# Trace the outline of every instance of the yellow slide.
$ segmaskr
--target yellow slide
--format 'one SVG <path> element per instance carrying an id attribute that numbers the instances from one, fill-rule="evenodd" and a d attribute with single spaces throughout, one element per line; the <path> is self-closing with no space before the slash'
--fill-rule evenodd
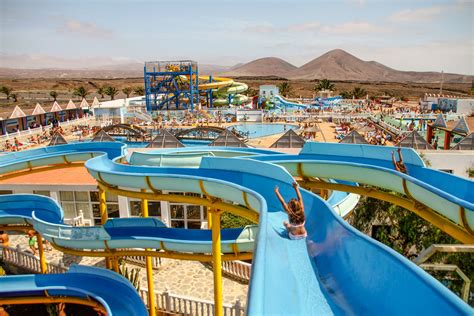
<path id="1" fill-rule="evenodd" d="M 234 82 L 233 80 L 229 78 L 216 77 L 212 79 L 216 82 L 200 84 L 199 83 L 198 88 L 200 90 L 219 89 L 225 87 L 231 86 Z M 204 81 L 209 80 L 209 76 L 198 76 L 198 79 Z M 189 76 L 181 76 L 183 80 L 188 81 L 189 81 Z M 195 80 L 195 76 L 193 76 L 193 80 Z"/>

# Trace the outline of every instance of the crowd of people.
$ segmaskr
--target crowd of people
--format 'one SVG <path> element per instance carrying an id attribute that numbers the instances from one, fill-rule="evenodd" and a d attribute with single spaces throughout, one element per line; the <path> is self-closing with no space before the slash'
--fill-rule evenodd
<path id="1" fill-rule="evenodd" d="M 57 133 L 58 133 L 66 137 L 71 137 L 75 136 L 80 141 L 94 133 L 100 128 L 96 126 L 84 125 L 78 125 L 68 128 L 64 128 L 61 126 L 52 127 L 51 129 L 45 130 L 39 133 L 33 134 L 29 136 L 25 136 L 26 139 L 20 141 L 18 137 L 14 137 L 13 140 L 9 139 L 5 140 L 0 151 L 5 152 L 15 152 L 20 151 L 26 149 L 30 149 L 36 146 L 46 144 L 51 141 L 52 137 Z"/>

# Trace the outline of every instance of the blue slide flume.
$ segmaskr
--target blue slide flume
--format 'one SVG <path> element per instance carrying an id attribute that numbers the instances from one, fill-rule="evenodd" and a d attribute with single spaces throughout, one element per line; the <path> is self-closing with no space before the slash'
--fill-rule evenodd
<path id="1" fill-rule="evenodd" d="M 424 271 L 396 252 L 361 233 L 346 223 L 331 207 L 348 196 L 333 194 L 331 204 L 309 191 L 302 190 L 307 217 L 306 222 L 307 240 L 290 241 L 282 224 L 287 217 L 274 193 L 274 187 L 278 185 L 285 200 L 294 197 L 293 176 L 333 179 L 347 183 L 363 183 L 410 195 L 435 211 L 436 215 L 451 221 L 454 228 L 460 230 L 474 222 L 473 182 L 426 168 L 413 150 L 403 150 L 404 159 L 409 171 L 409 176 L 395 171 L 391 163 L 391 148 L 362 145 L 308 143 L 299 155 L 273 154 L 248 150 L 245 156 L 228 158 L 205 154 L 198 156 L 187 150 L 189 160 L 178 168 L 172 166 L 172 158 L 179 160 L 178 150 L 146 154 L 133 154 L 128 165 L 117 162 L 125 149 L 118 144 L 110 145 L 103 152 L 96 143 L 89 149 L 96 156 L 86 161 L 86 167 L 94 178 L 110 186 L 137 189 L 190 192 L 217 197 L 248 208 L 260 216 L 258 228 L 250 226 L 239 230 L 223 232 L 223 252 L 232 251 L 231 244 L 236 243 L 254 254 L 248 302 L 248 315 L 377 315 L 381 313 L 397 315 L 416 314 L 470 315 L 474 310 Z M 33 226 L 47 239 L 64 247 L 92 249 L 104 248 L 104 239 L 112 247 L 146 247 L 159 249 L 162 242 L 178 251 L 210 252 L 211 243 L 208 231 L 194 232 L 164 228 L 158 220 L 130 219 L 109 220 L 104 226 L 74 228 L 61 224 L 61 214 L 56 210 L 45 212 L 31 209 Z M 26 153 L 20 162 L 1 165 L 5 160 L 0 161 L 0 170 L 22 170 L 21 164 L 29 165 Z M 50 154 L 50 159 L 78 155 L 71 146 Z M 30 158 L 47 165 L 48 153 Z M 80 155 L 87 154 L 87 145 L 83 145 Z M 174 156 L 168 160 L 163 156 L 167 153 Z M 196 148 L 195 152 L 204 152 L 204 148 Z M 155 167 L 165 162 L 168 167 Z M 465 211 L 461 217 L 459 210 L 460 206 Z"/>

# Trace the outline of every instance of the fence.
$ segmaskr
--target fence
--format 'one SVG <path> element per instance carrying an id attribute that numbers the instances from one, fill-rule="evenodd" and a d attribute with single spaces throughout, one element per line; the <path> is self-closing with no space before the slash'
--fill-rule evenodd
<path id="1" fill-rule="evenodd" d="M 0 246 L 2 249 L 2 258 L 5 263 L 9 263 L 16 266 L 24 269 L 31 272 L 38 273 L 41 271 L 41 267 L 39 258 L 30 253 L 25 252 L 21 250 L 18 244 L 16 248 Z M 48 273 L 63 273 L 68 270 L 61 262 L 60 264 L 48 263 L 47 268 Z"/>
<path id="2" fill-rule="evenodd" d="M 214 315 L 214 302 L 205 300 L 200 300 L 184 296 L 173 294 L 166 290 L 161 293 L 155 291 L 156 302 L 158 310 L 170 313 L 177 313 L 181 315 L 209 316 Z M 223 316 L 240 316 L 245 314 L 245 308 L 241 303 L 239 299 L 233 304 L 223 304 Z M 140 290 L 140 295 L 143 301 L 147 303 L 148 301 L 148 290 Z"/>
<path id="3" fill-rule="evenodd" d="M 141 256 L 127 256 L 123 258 L 125 259 L 124 260 L 130 263 L 135 264 L 140 266 L 144 266 L 146 265 L 146 261 L 145 257 Z M 161 266 L 162 262 L 162 259 L 159 257 L 152 257 L 152 267 L 153 269 L 157 269 Z"/>
<path id="4" fill-rule="evenodd" d="M 222 269 L 223 273 L 229 276 L 245 283 L 249 283 L 251 272 L 251 264 L 241 261 L 222 261 Z M 145 266 L 145 257 L 141 256 L 128 256 L 123 258 L 130 263 L 142 266 Z M 158 269 L 162 263 L 162 259 L 158 257 L 152 257 L 152 269 Z M 209 267 L 212 268 L 212 264 L 208 264 Z"/>
<path id="5" fill-rule="evenodd" d="M 223 261 L 222 264 L 222 272 L 230 276 L 238 279 L 247 283 L 249 282 L 251 273 L 251 264 L 241 261 Z"/>
<path id="6" fill-rule="evenodd" d="M 214 315 L 214 303 L 210 301 L 198 299 L 172 294 L 168 289 L 161 293 L 155 291 L 157 306 L 158 310 L 170 313 L 177 313 L 187 315 L 207 316 Z M 37 274 L 41 271 L 39 258 L 31 254 L 21 251 L 19 244 L 16 248 L 0 246 L 3 261 Z M 239 299 L 233 304 L 223 304 L 224 316 L 240 316 L 245 314 L 245 308 L 241 303 Z M 48 263 L 47 268 L 48 273 L 65 273 L 68 269 L 62 263 L 58 264 Z M 148 305 L 148 291 L 141 289 L 139 294 L 145 304 Z M 142 257 L 127 257 L 127 260 L 132 260 L 141 261 Z M 160 262 L 154 259 L 153 264 L 159 266 Z"/>

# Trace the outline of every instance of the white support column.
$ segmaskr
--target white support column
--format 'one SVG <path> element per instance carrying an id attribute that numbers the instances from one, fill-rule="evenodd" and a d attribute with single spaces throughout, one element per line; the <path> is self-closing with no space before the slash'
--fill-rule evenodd
<path id="1" fill-rule="evenodd" d="M 129 199 L 126 197 L 122 196 L 118 196 L 119 215 L 120 218 L 127 218 L 131 216 L 130 212 L 129 203 Z"/>
<path id="2" fill-rule="evenodd" d="M 170 211 L 169 202 L 164 201 L 160 201 L 161 213 L 161 219 L 169 228 L 171 225 L 171 216 Z"/>
<path id="3" fill-rule="evenodd" d="M 50 197 L 55 200 L 55 201 L 60 202 L 59 199 L 59 192 L 57 191 L 50 191 Z"/>

